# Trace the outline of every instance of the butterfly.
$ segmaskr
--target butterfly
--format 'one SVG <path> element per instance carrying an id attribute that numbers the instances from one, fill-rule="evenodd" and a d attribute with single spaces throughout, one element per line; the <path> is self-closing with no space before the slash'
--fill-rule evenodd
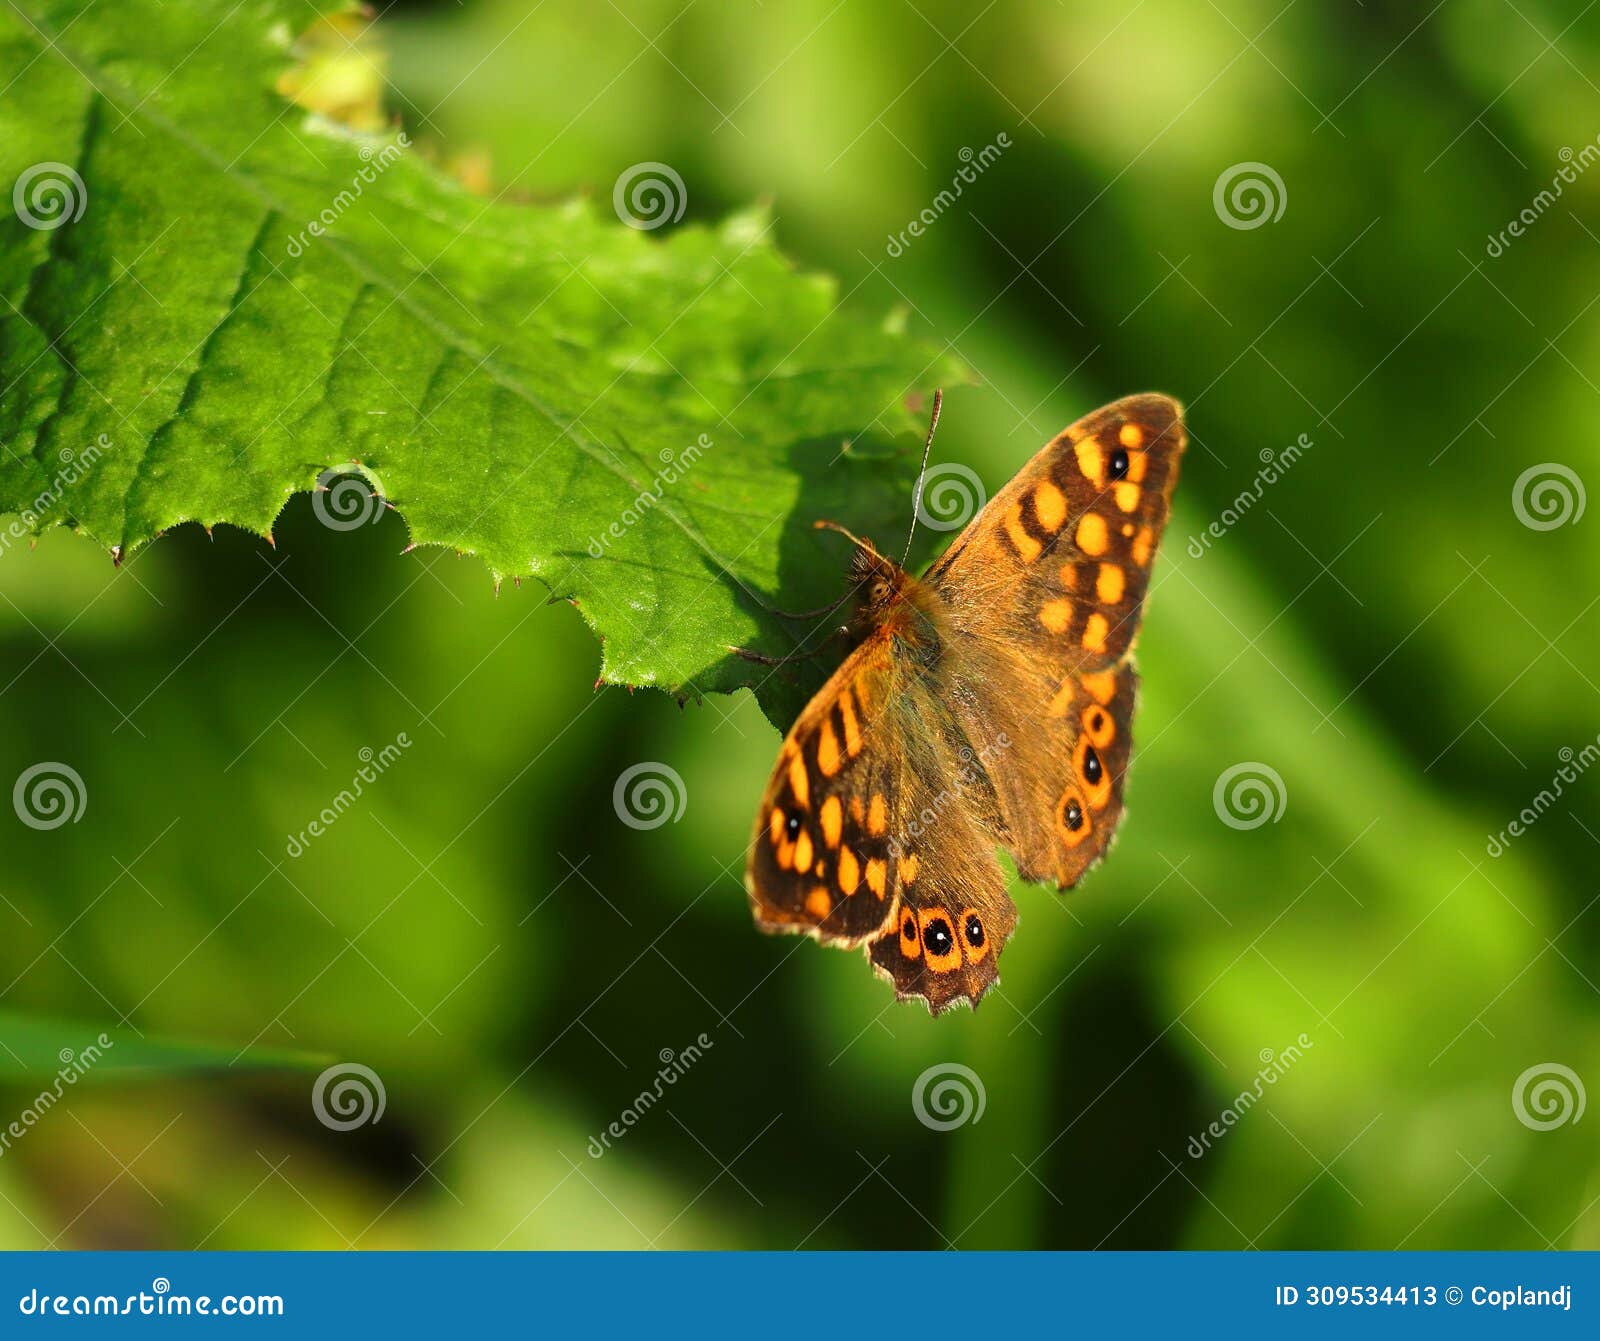
<path id="1" fill-rule="evenodd" d="M 961 1002 L 975 1006 L 998 979 L 998 959 L 1018 920 L 995 849 L 1006 848 L 1024 880 L 1071 888 L 1106 851 L 1121 816 L 1137 684 L 1131 653 L 1186 441 L 1181 405 L 1162 394 L 1123 398 L 1083 418 L 1050 441 L 980 511 L 920 579 L 855 536 L 849 574 L 865 636 L 798 717 L 783 743 L 757 815 L 745 880 L 754 918 L 763 931 L 807 934 L 828 945 L 861 947 L 900 999 L 919 998 L 934 1015 Z"/>

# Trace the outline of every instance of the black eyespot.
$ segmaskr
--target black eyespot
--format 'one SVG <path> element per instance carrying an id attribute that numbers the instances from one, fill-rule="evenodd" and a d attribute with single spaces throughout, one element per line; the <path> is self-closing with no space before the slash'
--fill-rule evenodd
<path id="1" fill-rule="evenodd" d="M 802 818 L 800 812 L 795 809 L 790 809 L 786 814 L 785 831 L 790 841 L 796 840 L 802 828 Z"/>
<path id="2" fill-rule="evenodd" d="M 968 943 L 975 949 L 981 948 L 985 940 L 985 934 L 980 918 L 975 914 L 969 914 L 966 921 L 964 930 Z"/>
<path id="3" fill-rule="evenodd" d="M 948 922 L 941 917 L 930 920 L 923 934 L 924 944 L 928 953 L 933 956 L 943 956 L 948 954 L 954 946 L 954 940 Z"/>
<path id="4" fill-rule="evenodd" d="M 1083 814 L 1079 805 L 1076 800 L 1072 800 L 1067 803 L 1064 813 L 1064 822 L 1069 830 L 1075 832 L 1081 828 L 1083 823 Z"/>
<path id="5" fill-rule="evenodd" d="M 1083 774 L 1086 781 L 1091 785 L 1097 785 L 1101 779 L 1103 772 L 1102 765 L 1094 748 L 1090 745 L 1085 751 L 1083 765 Z"/>
<path id="6" fill-rule="evenodd" d="M 914 941 L 916 938 L 916 925 L 915 918 L 908 912 L 903 922 L 901 935 L 905 939 Z"/>
<path id="7" fill-rule="evenodd" d="M 1129 457 L 1127 451 L 1119 447 L 1112 455 L 1109 467 L 1110 478 L 1114 480 L 1121 480 L 1127 475 L 1130 465 Z"/>
<path id="8" fill-rule="evenodd" d="M 1103 728 L 1104 722 L 1104 716 L 1098 711 L 1094 713 L 1091 722 L 1091 729 L 1098 732 Z"/>

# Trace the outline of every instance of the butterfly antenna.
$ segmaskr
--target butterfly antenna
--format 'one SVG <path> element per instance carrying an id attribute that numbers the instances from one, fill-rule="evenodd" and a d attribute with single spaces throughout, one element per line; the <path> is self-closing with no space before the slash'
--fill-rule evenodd
<path id="1" fill-rule="evenodd" d="M 856 547 L 870 551 L 874 548 L 871 543 L 862 539 L 840 524 L 831 520 L 819 519 L 813 523 L 814 529 L 826 529 L 842 534 L 853 543 Z"/>
<path id="2" fill-rule="evenodd" d="M 908 559 L 916 528 L 918 512 L 920 508 L 921 494 L 934 435 L 939 419 L 942 406 L 942 389 L 936 389 L 933 396 L 931 419 L 925 442 L 914 494 L 913 518 L 900 565 L 903 569 Z"/>

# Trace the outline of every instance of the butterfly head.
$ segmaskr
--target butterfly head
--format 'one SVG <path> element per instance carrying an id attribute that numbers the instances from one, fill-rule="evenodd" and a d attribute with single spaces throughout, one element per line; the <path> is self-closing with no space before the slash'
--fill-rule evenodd
<path id="1" fill-rule="evenodd" d="M 861 600 L 863 615 L 875 621 L 904 599 L 911 579 L 907 573 L 891 559 L 877 551 L 870 541 L 859 541 L 851 559 L 850 579 Z"/>

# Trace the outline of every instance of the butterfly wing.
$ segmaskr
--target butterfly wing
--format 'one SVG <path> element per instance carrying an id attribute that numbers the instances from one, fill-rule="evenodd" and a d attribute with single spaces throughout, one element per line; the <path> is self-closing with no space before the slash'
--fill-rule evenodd
<path id="1" fill-rule="evenodd" d="M 758 812 L 747 864 L 746 885 L 756 923 L 765 931 L 807 933 L 828 944 L 857 945 L 876 936 L 891 923 L 897 879 L 889 860 L 890 807 L 897 804 L 900 767 L 885 720 L 900 680 L 890 632 L 880 628 L 858 646 L 806 707 L 784 740 Z"/>
<path id="2" fill-rule="evenodd" d="M 926 578 L 948 611 L 948 685 L 944 696 L 972 742 L 1007 741 L 1004 758 L 992 770 L 1001 836 L 1025 878 L 1070 887 L 1107 848 L 1121 814 L 1137 679 L 1131 660 L 1156 550 L 1166 524 L 1186 437 L 1180 405 L 1163 395 L 1140 395 L 1119 400 L 1080 420 L 1047 444 L 983 509 Z"/>
<path id="3" fill-rule="evenodd" d="M 924 667 L 901 646 L 891 628 L 879 628 L 857 648 L 806 708 L 784 741 L 757 816 L 745 878 L 756 924 L 766 931 L 807 934 L 827 944 L 865 945 L 876 969 L 893 983 L 898 998 L 921 997 L 934 1014 L 963 1000 L 974 1005 L 997 979 L 997 957 L 1017 919 L 985 820 L 996 804 L 982 759 L 963 757 L 964 739 L 949 709 L 934 697 Z"/>

